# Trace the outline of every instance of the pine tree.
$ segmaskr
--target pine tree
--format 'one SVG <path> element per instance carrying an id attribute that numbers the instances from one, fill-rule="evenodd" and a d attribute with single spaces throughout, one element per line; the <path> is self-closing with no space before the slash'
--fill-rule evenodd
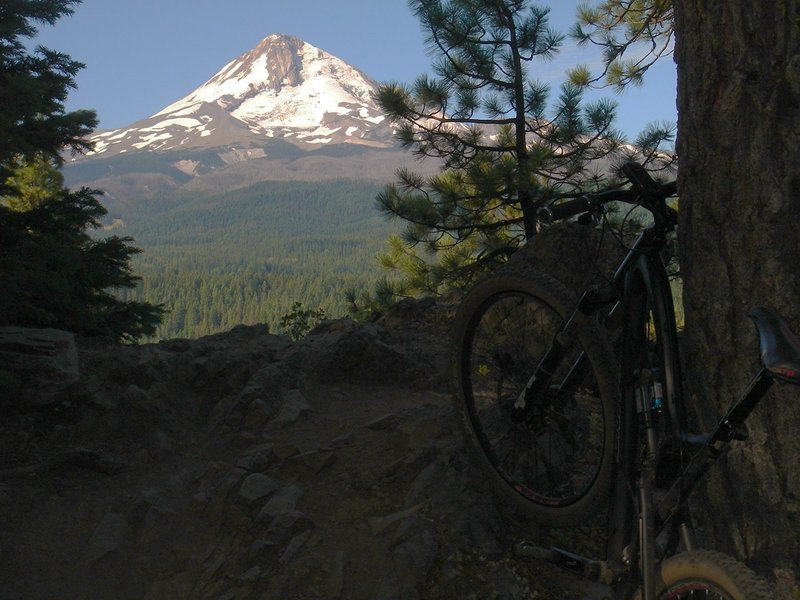
<path id="1" fill-rule="evenodd" d="M 21 39 L 33 37 L 37 33 L 36 24 L 53 24 L 62 16 L 72 14 L 72 7 L 81 0 L 4 0 L 0 6 L 0 128 L 0 193 L 4 193 L 3 184 L 14 169 L 15 161 L 21 156 L 27 159 L 41 153 L 58 162 L 65 147 L 79 152 L 90 148 L 86 137 L 98 123 L 94 111 L 84 110 L 65 112 L 64 104 L 69 90 L 75 87 L 74 76 L 84 65 L 61 53 L 39 46 L 30 54 Z"/>
<path id="2" fill-rule="evenodd" d="M 154 333 L 163 312 L 162 307 L 140 302 L 118 300 L 114 294 L 116 290 L 135 287 L 139 279 L 131 273 L 130 259 L 140 251 L 129 244 L 131 238 L 114 236 L 95 240 L 87 233 L 87 229 L 97 227 L 105 211 L 96 198 L 98 191 L 83 188 L 75 192 L 62 188 L 58 192 L 43 199 L 38 206 L 25 211 L 15 211 L 0 205 L 0 324 L 36 327 L 56 327 L 91 336 L 100 336 L 118 340 L 134 340 Z"/>
<path id="3" fill-rule="evenodd" d="M 434 77 L 422 76 L 410 87 L 391 82 L 380 87 L 377 100 L 398 126 L 399 141 L 418 155 L 442 161 L 442 172 L 429 178 L 407 171 L 398 172 L 399 180 L 376 198 L 380 210 L 409 222 L 401 239 L 382 258 L 385 267 L 403 272 L 404 279 L 395 287 L 398 294 L 428 293 L 466 284 L 507 257 L 509 253 L 536 233 L 536 211 L 562 192 L 598 186 L 603 176 L 592 171 L 592 162 L 617 151 L 621 138 L 613 127 L 615 104 L 606 100 L 584 105 L 582 87 L 569 82 L 563 84 L 552 108 L 548 106 L 549 86 L 533 78 L 534 67 L 555 56 L 564 37 L 548 27 L 548 9 L 528 0 L 412 0 L 408 3 L 421 21 L 433 59 Z"/>
<path id="4" fill-rule="evenodd" d="M 597 0 L 593 2 L 585 2 L 578 9 L 578 21 L 570 31 L 571 37 L 582 44 L 593 44 L 602 49 L 604 69 L 600 74 L 594 74 L 585 66 L 576 67 L 571 73 L 571 80 L 578 85 L 610 85 L 619 92 L 630 84 L 641 85 L 646 71 L 659 59 L 672 54 L 674 37 L 674 23 L 673 0 Z"/>
<path id="5" fill-rule="evenodd" d="M 113 294 L 115 290 L 135 287 L 138 278 L 131 273 L 130 258 L 140 251 L 129 245 L 130 238 L 111 237 L 94 240 L 86 231 L 98 227 L 105 210 L 96 197 L 102 192 L 85 188 L 74 192 L 63 188 L 63 178 L 56 168 L 61 164 L 64 148 L 81 151 L 91 147 L 86 137 L 97 123 L 94 111 L 65 112 L 64 101 L 70 88 L 74 88 L 74 76 L 83 65 L 65 55 L 40 47 L 30 54 L 20 39 L 34 36 L 37 22 L 52 24 L 60 17 L 70 13 L 79 0 L 8 0 L 0 4 L 0 176 L 0 325 L 45 326 L 58 327 L 89 335 L 131 340 L 154 332 L 163 312 L 162 307 L 144 303 L 119 301 Z"/>
<path id="6" fill-rule="evenodd" d="M 748 312 L 755 306 L 771 306 L 789 321 L 796 332 L 800 327 L 800 278 L 796 275 L 800 244 L 798 226 L 800 113 L 797 109 L 800 96 L 800 4 L 795 0 L 772 0 L 768 2 L 675 0 L 679 171 L 678 181 L 681 198 L 678 233 L 686 318 L 682 347 L 686 350 L 687 378 L 693 403 L 708 423 L 713 422 L 750 383 L 758 358 L 758 343 Z M 751 439 L 733 452 L 710 481 L 708 491 L 714 505 L 705 528 L 716 547 L 741 556 L 771 576 L 784 568 L 797 579 L 800 554 L 800 523 L 797 518 L 797 500 L 800 496 L 798 468 L 800 413 L 797 386 L 776 385 L 747 421 Z"/>

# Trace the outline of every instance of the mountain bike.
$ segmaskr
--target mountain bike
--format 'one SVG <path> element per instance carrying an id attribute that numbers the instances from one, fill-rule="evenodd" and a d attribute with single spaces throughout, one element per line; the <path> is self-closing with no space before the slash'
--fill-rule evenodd
<path id="1" fill-rule="evenodd" d="M 677 213 L 666 202 L 676 191 L 675 184 L 657 184 L 640 164 L 630 163 L 622 167 L 631 187 L 571 197 L 542 211 L 540 221 L 551 222 L 578 216 L 600 223 L 610 202 L 643 207 L 653 220 L 633 241 L 609 282 L 586 289 L 578 298 L 551 276 L 531 270 L 493 274 L 476 285 L 463 299 L 456 317 L 453 342 L 453 387 L 464 431 L 491 488 L 520 515 L 549 525 L 574 526 L 608 506 L 609 516 L 605 558 L 585 558 L 557 548 L 540 548 L 523 542 L 516 547 L 517 555 L 542 557 L 608 585 L 618 599 L 720 598 L 730 600 L 758 600 L 771 598 L 767 585 L 744 565 L 719 552 L 698 549 L 688 503 L 689 495 L 732 440 L 746 440 L 745 420 L 775 381 L 800 384 L 800 341 L 781 318 L 764 307 L 751 311 L 759 338 L 763 366 L 746 391 L 709 434 L 693 434 L 688 429 L 686 404 L 682 393 L 678 336 L 668 274 L 663 257 L 669 234 L 677 228 Z"/>

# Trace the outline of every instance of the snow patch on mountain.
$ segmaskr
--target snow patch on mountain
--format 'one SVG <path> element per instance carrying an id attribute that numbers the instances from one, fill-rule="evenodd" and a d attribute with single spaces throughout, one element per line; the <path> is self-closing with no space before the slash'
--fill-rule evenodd
<path id="1" fill-rule="evenodd" d="M 344 143 L 388 147 L 394 144 L 392 129 L 373 97 L 377 84 L 356 68 L 320 49 L 292 36 L 270 35 L 249 52 L 228 63 L 208 81 L 181 99 L 169 105 L 149 118 L 125 128 L 96 134 L 92 139 L 96 143 L 92 155 L 120 153 L 125 150 L 165 151 L 178 148 L 253 147 L 265 138 L 286 138 L 302 145 Z"/>

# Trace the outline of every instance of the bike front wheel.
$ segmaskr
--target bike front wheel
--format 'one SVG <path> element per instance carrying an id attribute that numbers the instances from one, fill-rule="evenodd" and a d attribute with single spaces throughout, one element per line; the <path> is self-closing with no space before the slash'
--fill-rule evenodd
<path id="1" fill-rule="evenodd" d="M 618 401 L 618 376 L 612 348 L 594 325 L 584 327 L 554 373 L 547 390 L 532 402 L 522 423 L 518 417 L 520 398 L 537 366 L 575 303 L 574 297 L 558 281 L 537 272 L 494 274 L 476 285 L 465 298 L 457 313 L 452 355 L 456 406 L 468 439 L 493 491 L 519 516 L 552 525 L 567 526 L 579 524 L 605 505 L 612 476 Z"/>
<path id="2" fill-rule="evenodd" d="M 714 600 L 769 600 L 772 596 L 766 582 L 741 563 L 723 553 L 712 551 L 691 551 L 673 556 L 663 562 L 659 572 L 656 599 L 663 600 L 705 599 Z M 635 600 L 642 600 L 642 592 L 636 594 Z"/>

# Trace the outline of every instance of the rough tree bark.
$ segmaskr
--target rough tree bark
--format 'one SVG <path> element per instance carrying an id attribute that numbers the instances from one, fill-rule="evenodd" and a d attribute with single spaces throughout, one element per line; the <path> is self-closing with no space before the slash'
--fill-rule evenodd
<path id="1" fill-rule="evenodd" d="M 687 379 L 702 422 L 707 425 L 746 387 L 757 365 L 757 340 L 747 312 L 756 305 L 772 306 L 800 331 L 800 5 L 797 0 L 675 0 L 676 59 L 678 70 L 678 147 L 679 161 L 681 262 L 685 288 Z M 714 504 L 708 536 L 717 547 L 738 555 L 763 573 L 782 567 L 796 570 L 800 559 L 800 389 L 781 385 L 758 407 L 750 421 L 750 440 L 733 451 L 711 478 L 709 493 Z"/>

